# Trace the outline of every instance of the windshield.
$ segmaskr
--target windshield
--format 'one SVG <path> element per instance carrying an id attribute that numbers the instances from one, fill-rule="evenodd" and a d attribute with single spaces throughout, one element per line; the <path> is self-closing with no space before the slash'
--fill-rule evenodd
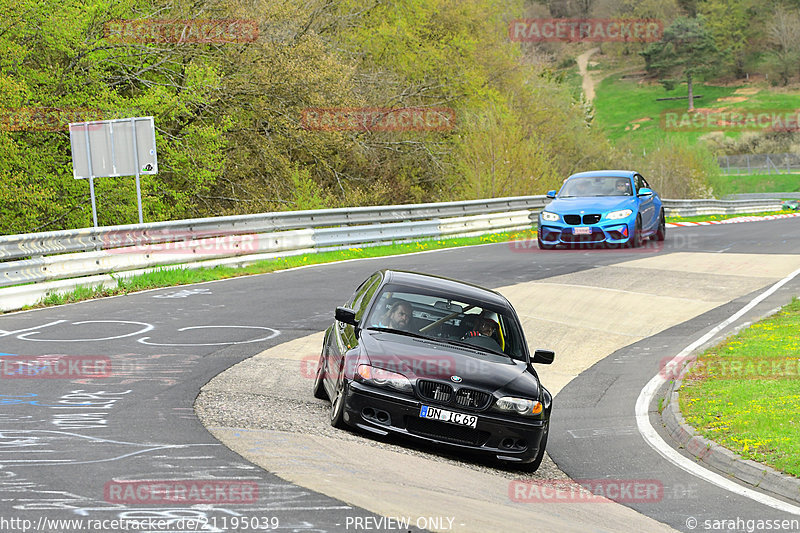
<path id="1" fill-rule="evenodd" d="M 574 177 L 567 180 L 563 185 L 559 193 L 558 197 L 587 197 L 610 196 L 633 196 L 632 187 L 630 178 L 624 177 Z"/>
<path id="2" fill-rule="evenodd" d="M 403 333 L 472 348 L 479 352 L 500 354 L 524 361 L 525 353 L 521 329 L 515 317 L 506 310 L 494 308 L 483 303 L 452 298 L 422 289 L 387 285 L 377 299 L 364 323 L 367 329 L 378 329 Z"/>

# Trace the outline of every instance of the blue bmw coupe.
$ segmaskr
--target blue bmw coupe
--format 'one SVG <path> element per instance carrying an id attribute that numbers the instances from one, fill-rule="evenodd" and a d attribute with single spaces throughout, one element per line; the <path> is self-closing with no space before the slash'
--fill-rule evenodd
<path id="1" fill-rule="evenodd" d="M 634 171 L 612 170 L 603 170 L 577 173 L 566 179 L 558 193 L 554 190 L 548 192 L 547 197 L 553 199 L 538 216 L 538 245 L 540 249 L 551 249 L 559 245 L 592 244 L 605 244 L 632 247 L 639 247 L 646 237 L 662 242 L 666 235 L 664 208 L 658 194 L 652 190 L 642 175 Z"/>

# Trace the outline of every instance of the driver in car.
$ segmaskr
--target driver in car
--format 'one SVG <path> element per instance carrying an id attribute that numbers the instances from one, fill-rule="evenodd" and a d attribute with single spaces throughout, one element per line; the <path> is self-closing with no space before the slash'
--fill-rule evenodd
<path id="1" fill-rule="evenodd" d="M 412 313 L 411 305 L 405 301 L 397 301 L 392 306 L 385 316 L 381 320 L 377 325 L 379 327 L 385 327 L 400 330 L 407 330 Z"/>

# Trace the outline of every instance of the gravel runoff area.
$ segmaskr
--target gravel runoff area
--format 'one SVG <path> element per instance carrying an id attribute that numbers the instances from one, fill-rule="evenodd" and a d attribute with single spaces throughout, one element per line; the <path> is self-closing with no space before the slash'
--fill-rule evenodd
<path id="1" fill-rule="evenodd" d="M 307 361 L 280 359 L 257 355 L 220 374 L 205 386 L 196 401 L 195 410 L 205 427 L 223 427 L 275 431 L 319 436 L 358 443 L 402 454 L 416 456 L 510 479 L 535 478 L 551 480 L 569 478 L 546 456 L 539 469 L 533 475 L 476 457 L 453 456 L 443 448 L 438 450 L 428 446 L 423 447 L 412 441 L 387 438 L 378 438 L 372 435 L 334 429 L 329 423 L 330 402 L 314 398 L 312 394 L 312 376 L 306 375 Z"/>

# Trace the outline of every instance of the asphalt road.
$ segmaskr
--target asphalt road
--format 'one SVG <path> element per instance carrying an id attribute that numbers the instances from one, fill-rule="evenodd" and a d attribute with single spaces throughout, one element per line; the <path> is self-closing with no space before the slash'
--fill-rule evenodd
<path id="1" fill-rule="evenodd" d="M 424 271 L 495 287 L 583 271 L 640 257 L 681 252 L 800 254 L 800 235 L 796 219 L 671 230 L 665 248 L 634 251 L 560 251 L 540 253 L 534 245 L 500 244 L 383 259 L 356 261 L 191 286 L 159 290 L 0 317 L 0 350 L 3 362 L 0 425 L 0 531 L 124 531 L 124 527 L 108 520 L 164 520 L 149 531 L 226 531 L 273 527 L 293 531 L 343 531 L 391 526 L 372 513 L 288 483 L 257 468 L 217 442 L 198 421 L 191 408 L 201 386 L 227 367 L 277 344 L 321 330 L 329 325 L 333 309 L 347 298 L 357 283 L 378 268 L 388 267 Z M 573 478 L 660 479 L 666 496 L 657 503 L 630 504 L 637 510 L 684 531 L 686 518 L 779 518 L 785 516 L 709 486 L 672 467 L 653 452 L 631 428 L 635 398 L 657 367 L 652 346 L 678 351 L 710 326 L 732 314 L 741 303 L 733 303 L 619 351 L 578 377 L 558 394 L 549 452 L 559 466 Z M 172 490 L 214 489 L 182 504 L 164 501 L 164 492 L 153 491 L 153 481 L 173 480 Z M 49 379 L 43 370 L 71 360 L 95 366 L 68 366 L 71 379 Z M 789 300 L 789 286 L 756 311 L 763 312 Z M 103 363 L 111 366 L 110 375 L 90 377 Z M 148 481 L 150 491 L 132 489 L 131 481 Z M 20 375 L 33 364 L 40 366 L 39 375 Z M 71 524 L 53 524 L 44 519 L 82 520 Z"/>

